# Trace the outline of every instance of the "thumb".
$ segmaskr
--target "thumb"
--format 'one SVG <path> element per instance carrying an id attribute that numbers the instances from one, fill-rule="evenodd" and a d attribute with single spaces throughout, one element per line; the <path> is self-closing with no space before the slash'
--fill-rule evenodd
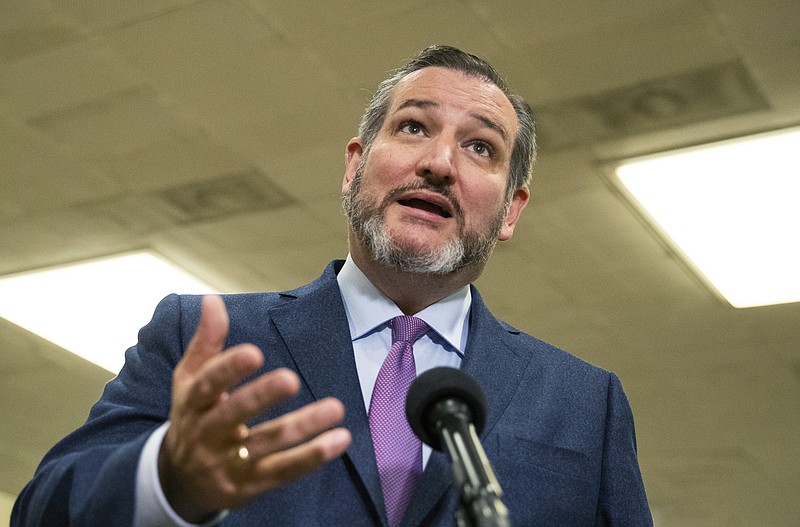
<path id="1" fill-rule="evenodd" d="M 200 322 L 196 331 L 190 342 L 182 361 L 187 373 L 196 373 L 204 363 L 222 351 L 229 329 L 229 318 L 227 310 L 221 297 L 217 295 L 208 295 L 203 297 L 202 301 Z"/>

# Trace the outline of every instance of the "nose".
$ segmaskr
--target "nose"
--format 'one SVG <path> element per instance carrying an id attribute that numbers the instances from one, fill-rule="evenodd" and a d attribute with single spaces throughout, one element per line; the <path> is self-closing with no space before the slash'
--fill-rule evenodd
<path id="1" fill-rule="evenodd" d="M 417 175 L 425 178 L 440 184 L 452 184 L 457 174 L 456 167 L 456 158 L 457 146 L 455 141 L 442 137 L 436 137 L 429 140 L 425 146 L 417 164 Z"/>

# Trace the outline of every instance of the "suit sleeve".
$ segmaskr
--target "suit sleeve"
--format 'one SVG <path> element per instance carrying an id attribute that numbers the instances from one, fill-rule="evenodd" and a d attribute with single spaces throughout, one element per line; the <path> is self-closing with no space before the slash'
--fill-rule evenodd
<path id="1" fill-rule="evenodd" d="M 635 432 L 632 412 L 619 380 L 615 375 L 611 374 L 608 390 L 606 425 L 602 461 L 600 494 L 595 526 L 652 526 L 653 522 L 647 501 L 643 482 L 637 458 Z"/>
<path id="2" fill-rule="evenodd" d="M 45 456 L 32 479 L 19 495 L 12 512 L 11 527 L 45 527 L 84 525 L 110 525 L 128 527 L 132 524 L 135 498 L 136 473 L 141 451 L 149 435 L 168 418 L 171 398 L 172 372 L 183 351 L 187 332 L 190 337 L 199 314 L 199 298 L 184 298 L 192 308 L 187 310 L 181 307 L 181 299 L 173 294 L 159 304 L 150 323 L 139 331 L 139 343 L 127 351 L 125 365 L 119 375 L 107 384 L 100 399 L 93 407 L 86 422 L 79 428 L 54 446 Z M 181 329 L 188 322 L 187 331 Z"/>

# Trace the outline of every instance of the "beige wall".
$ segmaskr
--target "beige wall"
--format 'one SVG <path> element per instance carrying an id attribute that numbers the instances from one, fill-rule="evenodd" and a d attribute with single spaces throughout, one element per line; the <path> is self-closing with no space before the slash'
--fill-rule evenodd
<path id="1" fill-rule="evenodd" d="M 13 504 L 15 497 L 5 493 L 0 492 L 0 527 L 5 527 L 9 526 L 10 522 L 10 515 Z"/>

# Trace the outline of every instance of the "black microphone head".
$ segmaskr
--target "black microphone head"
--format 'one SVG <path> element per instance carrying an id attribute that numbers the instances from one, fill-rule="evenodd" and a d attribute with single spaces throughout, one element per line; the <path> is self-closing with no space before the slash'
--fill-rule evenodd
<path id="1" fill-rule="evenodd" d="M 486 420 L 487 407 L 485 397 L 482 390 L 476 381 L 469 375 L 461 370 L 449 367 L 437 367 L 424 372 L 414 380 L 409 389 L 406 401 L 406 414 L 409 424 L 416 435 L 425 443 L 436 449 L 441 449 L 439 433 L 434 422 L 429 418 L 432 410 L 438 403 L 451 399 L 464 403 L 470 411 L 473 424 L 478 434 L 482 431 Z"/>

